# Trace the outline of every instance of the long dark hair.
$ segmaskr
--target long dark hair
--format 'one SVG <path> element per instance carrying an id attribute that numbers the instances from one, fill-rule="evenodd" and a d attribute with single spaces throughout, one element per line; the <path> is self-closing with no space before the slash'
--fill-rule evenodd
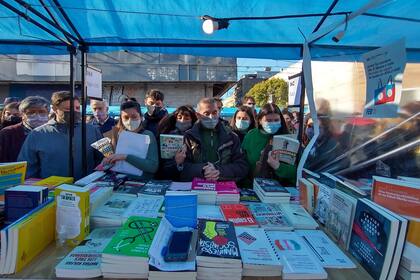
<path id="1" fill-rule="evenodd" d="M 268 103 L 261 108 L 257 116 L 258 128 L 262 129 L 262 127 L 260 123 L 263 117 L 270 114 L 277 114 L 280 116 L 281 122 L 281 128 L 274 135 L 289 134 L 287 126 L 280 109 L 278 106 L 272 103 Z"/>
<path id="2" fill-rule="evenodd" d="M 176 127 L 175 127 L 177 119 L 177 115 L 180 114 L 189 114 L 191 118 L 193 124 L 197 121 L 197 117 L 195 111 L 191 106 L 187 105 L 183 105 L 183 106 L 178 107 L 173 113 L 166 116 L 159 122 L 158 127 L 158 135 L 163 134 L 167 134 L 174 130 L 175 130 Z"/>
<path id="3" fill-rule="evenodd" d="M 255 128 L 255 119 L 253 114 L 251 108 L 243 105 L 239 107 L 233 116 L 230 122 L 230 125 L 233 130 L 234 131 L 236 132 L 240 130 L 236 127 L 236 117 L 239 111 L 240 112 L 245 112 L 248 116 L 250 120 L 250 125 L 248 129 L 248 131 L 254 128 Z"/>
<path id="4" fill-rule="evenodd" d="M 125 129 L 125 128 L 122 122 L 122 116 L 121 118 L 122 112 L 122 111 L 133 108 L 137 109 L 136 110 L 140 115 L 140 117 L 142 117 L 141 106 L 138 102 L 132 99 L 126 99 L 126 101 L 121 104 L 120 107 L 120 117 L 116 126 L 120 131 Z"/>

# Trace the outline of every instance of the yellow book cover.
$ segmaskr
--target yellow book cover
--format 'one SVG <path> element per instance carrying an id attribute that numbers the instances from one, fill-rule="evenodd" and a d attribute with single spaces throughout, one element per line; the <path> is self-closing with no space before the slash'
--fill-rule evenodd
<path id="1" fill-rule="evenodd" d="M 18 246 L 16 260 L 16 272 L 18 272 L 24 268 L 28 264 L 52 242 L 54 241 L 55 237 L 56 203 L 52 202 L 20 223 L 17 227 L 18 235 Z"/>
<path id="2" fill-rule="evenodd" d="M 409 219 L 407 235 L 406 239 L 407 241 L 412 243 L 419 247 L 420 247 L 420 220 L 416 220 L 412 218 L 407 218 Z"/>
<path id="3" fill-rule="evenodd" d="M 25 179 L 26 172 L 27 166 L 27 162 L 15 162 L 11 163 L 0 163 L 0 201 L 4 201 L 4 191 L 8 188 L 18 185 L 23 184 Z"/>
<path id="4" fill-rule="evenodd" d="M 72 185 L 65 184 L 58 186 L 55 190 L 55 198 L 57 205 L 56 235 L 57 239 L 66 241 L 68 245 L 75 246 L 82 242 L 89 233 L 89 220 L 90 210 L 89 206 L 90 200 L 90 193 L 88 188 Z"/>
<path id="5" fill-rule="evenodd" d="M 49 188 L 50 189 L 54 189 L 54 188 L 63 184 L 73 184 L 74 180 L 74 178 L 72 177 L 65 177 L 55 176 L 51 176 L 47 178 L 46 178 L 35 183 L 34 185 L 39 186 L 45 186 Z"/>

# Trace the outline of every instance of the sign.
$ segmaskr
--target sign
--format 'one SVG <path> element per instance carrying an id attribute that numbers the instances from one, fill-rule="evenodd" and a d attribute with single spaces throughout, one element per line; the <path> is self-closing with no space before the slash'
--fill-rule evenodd
<path id="1" fill-rule="evenodd" d="M 85 79 L 86 83 L 87 96 L 92 98 L 101 99 L 102 99 L 102 71 L 98 69 L 91 66 L 87 66 Z"/>
<path id="2" fill-rule="evenodd" d="M 297 74 L 289 77 L 288 86 L 289 86 L 288 93 L 288 106 L 296 106 L 300 105 L 301 89 L 301 73 Z"/>
<path id="3" fill-rule="evenodd" d="M 364 109 L 363 116 L 369 118 L 396 118 L 401 98 L 403 73 L 405 68 L 406 60 L 405 40 L 402 39 L 394 43 L 384 47 L 376 49 L 363 55 L 363 60 L 366 78 L 366 103 Z"/>

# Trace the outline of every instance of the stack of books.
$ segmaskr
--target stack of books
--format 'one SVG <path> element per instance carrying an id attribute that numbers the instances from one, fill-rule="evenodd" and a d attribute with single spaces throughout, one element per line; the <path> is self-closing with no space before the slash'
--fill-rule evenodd
<path id="1" fill-rule="evenodd" d="M 152 243 L 160 222 L 160 218 L 146 218 L 133 216 L 128 219 L 121 229 L 120 228 L 102 252 L 102 258 L 101 269 L 102 273 L 105 278 L 148 278 L 149 269 L 148 258 L 149 249 Z"/>
<path id="2" fill-rule="evenodd" d="M 197 264 L 197 279 L 205 280 L 206 279 L 234 280 L 235 279 L 240 280 L 242 275 L 242 265 L 239 247 L 233 223 L 226 221 L 199 220 L 198 233 Z"/>
<path id="3" fill-rule="evenodd" d="M 192 182 L 192 189 L 191 187 L 192 192 L 196 193 L 198 197 L 198 204 L 208 204 L 212 205 L 216 204 L 217 193 L 216 188 L 216 182 L 213 182 L 198 178 L 194 178 Z"/>
<path id="4" fill-rule="evenodd" d="M 240 189 L 240 202 L 244 204 L 257 203 L 261 202 L 261 201 L 255 191 L 251 189 Z"/>
<path id="5" fill-rule="evenodd" d="M 220 205 L 221 204 L 228 204 L 239 203 L 240 197 L 240 193 L 234 181 L 222 181 L 216 183 L 216 193 L 217 191 L 216 200 L 216 204 Z"/>
<path id="6" fill-rule="evenodd" d="M 414 244 L 409 242 L 406 242 L 401 260 L 400 265 L 398 269 L 397 275 L 399 279 L 408 280 L 420 279 L 420 248 Z"/>
<path id="7" fill-rule="evenodd" d="M 275 180 L 271 179 L 263 178 L 255 178 L 253 184 L 253 188 L 255 192 L 258 196 L 261 201 L 265 203 L 289 203 L 290 199 L 290 194 L 285 187 Z"/>
<path id="8" fill-rule="evenodd" d="M 289 230 L 293 230 L 293 228 L 286 218 L 282 210 L 278 204 L 257 203 L 253 203 L 248 206 L 258 223 L 260 227 L 266 230 L 283 230 L 287 231 Z"/>

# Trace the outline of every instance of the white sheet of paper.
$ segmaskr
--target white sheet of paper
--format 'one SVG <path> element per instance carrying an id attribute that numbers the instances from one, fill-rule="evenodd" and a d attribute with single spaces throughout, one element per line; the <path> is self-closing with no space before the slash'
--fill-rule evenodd
<path id="1" fill-rule="evenodd" d="M 125 131 L 122 131 L 119 136 L 115 154 L 127 154 L 135 156 L 144 159 L 146 158 L 150 142 L 150 137 L 147 135 Z M 118 161 L 112 169 L 113 171 L 132 175 L 139 176 L 143 175 L 143 171 L 137 168 L 125 161 Z"/>

